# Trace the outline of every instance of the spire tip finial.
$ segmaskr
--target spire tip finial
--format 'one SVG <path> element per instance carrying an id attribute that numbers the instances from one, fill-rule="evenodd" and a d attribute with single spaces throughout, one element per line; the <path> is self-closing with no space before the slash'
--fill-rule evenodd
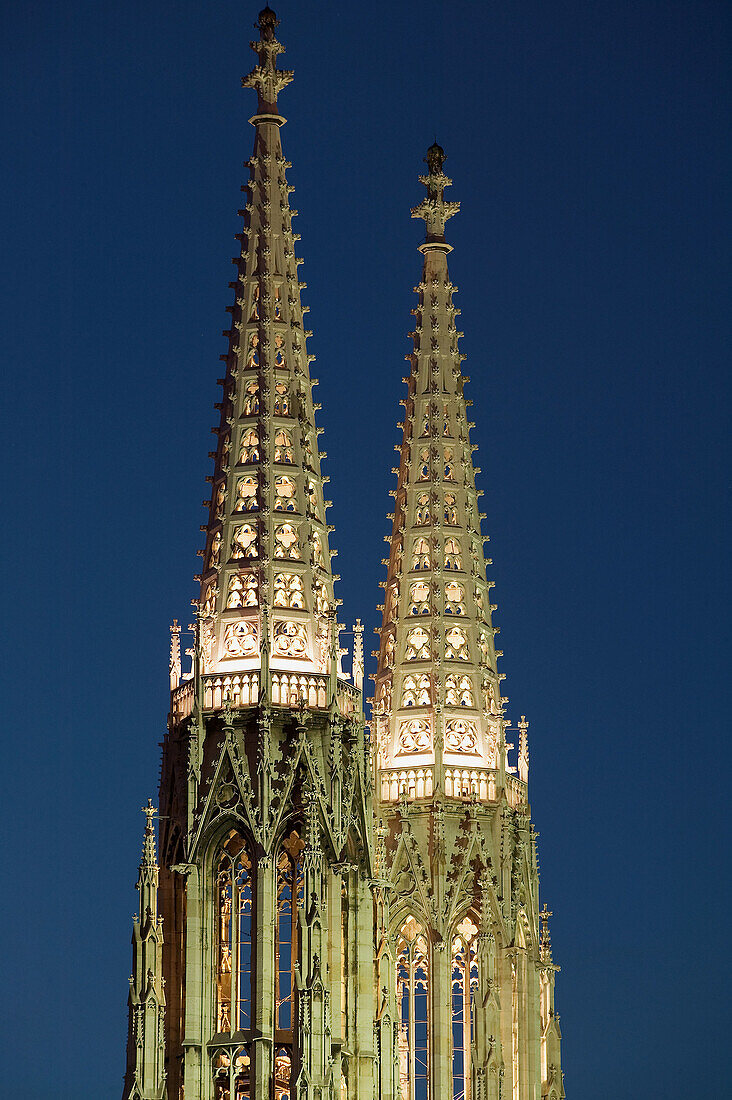
<path id="1" fill-rule="evenodd" d="M 280 24 L 276 14 L 267 4 L 259 13 L 256 25 L 260 31 L 261 38 L 268 41 L 274 38 L 275 28 Z"/>
<path id="2" fill-rule="evenodd" d="M 266 115 L 268 121 L 281 125 L 285 120 L 279 118 L 277 104 L 278 92 L 293 80 L 293 72 L 277 69 L 277 56 L 285 50 L 277 39 L 275 31 L 280 22 L 271 7 L 267 6 L 260 11 L 256 25 L 260 33 L 259 40 L 249 44 L 257 55 L 259 63 L 249 75 L 242 79 L 243 86 L 256 89 L 258 96 L 257 116 L 250 121 L 255 122 L 258 116 Z"/>
<path id="3" fill-rule="evenodd" d="M 440 174 L 444 163 L 447 158 L 444 151 L 435 138 L 435 140 L 428 150 L 425 159 L 431 175 L 436 175 Z"/>
<path id="4" fill-rule="evenodd" d="M 443 164 L 447 158 L 443 148 L 435 140 L 428 150 L 424 160 L 428 167 L 428 175 L 420 175 L 419 180 L 427 187 L 427 195 L 418 206 L 411 210 L 412 217 L 422 218 L 426 224 L 426 237 L 424 243 L 418 247 L 423 252 L 427 250 L 446 252 L 451 251 L 451 246 L 447 245 L 444 234 L 445 224 L 460 208 L 460 202 L 447 202 L 444 197 L 444 190 L 453 182 L 443 173 Z"/>

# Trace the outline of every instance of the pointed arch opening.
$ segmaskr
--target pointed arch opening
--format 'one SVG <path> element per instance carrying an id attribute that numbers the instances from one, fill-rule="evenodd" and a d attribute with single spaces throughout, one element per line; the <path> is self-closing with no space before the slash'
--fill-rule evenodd
<path id="1" fill-rule="evenodd" d="M 451 944 L 452 1095 L 453 1100 L 471 1100 L 471 1055 L 474 1037 L 475 1021 L 475 1001 L 478 984 L 478 923 L 471 914 L 467 914 L 456 927 Z"/>
<path id="2" fill-rule="evenodd" d="M 403 1100 L 429 1100 L 430 965 L 429 954 L 429 942 L 423 926 L 412 916 L 408 916 L 400 930 L 397 944 L 396 967 L 397 1009 L 399 1020 L 399 1035 L 398 1039 L 400 1084 Z"/>
<path id="3" fill-rule="evenodd" d="M 277 900 L 277 912 L 275 933 L 276 983 L 276 1029 L 281 1040 L 292 1042 L 296 1023 L 296 970 L 299 960 L 299 939 L 298 916 L 303 907 L 304 895 L 303 858 L 304 843 L 297 831 L 293 829 L 282 845 L 276 864 L 277 878 L 276 892 Z"/>
<path id="4" fill-rule="evenodd" d="M 253 867 L 251 851 L 246 841 L 236 830 L 231 830 L 219 848 L 214 862 L 216 915 L 216 1032 L 231 1033 L 251 1030 L 252 983 L 251 972 L 253 937 Z"/>
<path id="5" fill-rule="evenodd" d="M 215 1100 L 250 1100 L 251 1094 L 251 1060 L 249 1051 L 246 1046 L 235 1046 L 219 1049 L 214 1053 L 213 1061 L 214 1094 Z"/>

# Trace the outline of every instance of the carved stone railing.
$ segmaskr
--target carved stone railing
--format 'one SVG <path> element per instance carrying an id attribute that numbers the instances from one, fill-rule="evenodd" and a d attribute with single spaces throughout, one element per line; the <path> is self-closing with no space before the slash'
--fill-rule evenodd
<path id="1" fill-rule="evenodd" d="M 272 697 L 272 704 L 289 707 L 297 707 L 302 699 L 308 708 L 325 708 L 327 704 L 328 677 L 324 675 L 271 671 Z"/>
<path id="2" fill-rule="evenodd" d="M 449 798 L 457 798 L 469 800 L 475 797 L 482 802 L 496 802 L 498 788 L 497 783 L 498 779 L 497 771 L 489 769 L 451 766 L 445 768 L 445 795 Z"/>
<path id="3" fill-rule="evenodd" d="M 445 770 L 445 797 L 465 801 L 477 800 L 484 803 L 495 803 L 500 796 L 499 775 L 495 769 L 448 766 Z M 379 773 L 380 794 L 383 802 L 397 802 L 403 795 L 410 801 L 432 797 L 434 786 L 434 769 L 432 765 L 419 766 L 383 769 Z M 505 785 L 506 798 L 510 806 L 517 808 L 527 804 L 527 785 L 513 775 L 507 775 Z"/>
<path id="4" fill-rule="evenodd" d="M 382 801 L 397 802 L 403 794 L 410 800 L 432 797 L 434 785 L 434 770 L 432 766 L 382 770 L 380 774 L 381 794 Z"/>
<path id="5" fill-rule="evenodd" d="M 351 714 L 358 709 L 361 701 L 361 691 L 352 684 L 345 681 L 338 680 L 338 703 L 342 714 Z"/>
<path id="6" fill-rule="evenodd" d="M 181 682 L 172 692 L 171 708 L 174 719 L 180 720 L 190 715 L 193 709 L 194 701 L 194 684 L 192 679 Z"/>
<path id="7" fill-rule="evenodd" d="M 514 808 L 526 805 L 528 800 L 527 784 L 513 775 L 508 774 L 506 777 L 506 793 L 509 804 Z"/>
<path id="8" fill-rule="evenodd" d="M 226 705 L 227 697 L 232 708 L 251 706 L 256 704 L 259 694 L 259 672 L 255 670 L 250 672 L 204 675 L 202 679 L 203 685 L 203 701 L 204 709 L 219 709 Z"/>
<path id="9" fill-rule="evenodd" d="M 223 708 L 228 701 L 232 709 L 257 705 L 259 695 L 259 670 L 226 674 L 207 674 L 202 677 L 203 705 L 205 710 L 217 710 Z M 273 705 L 295 708 L 303 701 L 308 709 L 325 709 L 328 704 L 329 676 L 322 674 L 316 674 L 276 671 L 270 673 Z M 176 720 L 181 720 L 191 714 L 194 706 L 194 683 L 192 679 L 181 683 L 172 693 L 172 711 Z M 360 692 L 352 685 L 339 679 L 337 693 L 339 709 L 344 714 L 353 714 L 360 703 Z"/>

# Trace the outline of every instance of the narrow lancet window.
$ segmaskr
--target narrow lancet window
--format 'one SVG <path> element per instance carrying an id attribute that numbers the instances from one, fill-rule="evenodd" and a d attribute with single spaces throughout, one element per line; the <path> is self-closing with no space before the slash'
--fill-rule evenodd
<path id="1" fill-rule="evenodd" d="M 217 911 L 217 1032 L 234 1032 L 251 1029 L 251 963 L 252 941 L 252 907 L 253 885 L 251 856 L 243 839 L 236 831 L 231 831 L 220 851 L 216 865 Z"/>
<path id="2" fill-rule="evenodd" d="M 477 927 L 470 916 L 466 916 L 457 927 L 452 943 L 451 977 L 452 1033 L 452 1058 L 453 1100 L 471 1100 L 471 1047 L 474 1028 L 475 994 L 478 982 L 477 959 Z"/>
<path id="3" fill-rule="evenodd" d="M 294 1002 L 295 990 L 295 971 L 298 961 L 298 913 L 303 901 L 303 877 L 302 854 L 304 843 L 294 830 L 283 844 L 277 863 L 277 915 L 276 938 L 276 1026 L 278 1031 L 292 1035 L 295 1022 Z"/>
<path id="4" fill-rule="evenodd" d="M 399 1063 L 400 1083 L 403 1100 L 429 1100 L 429 962 L 429 946 L 422 925 L 410 916 L 401 928 L 397 949 L 397 1003 L 399 1019 Z"/>

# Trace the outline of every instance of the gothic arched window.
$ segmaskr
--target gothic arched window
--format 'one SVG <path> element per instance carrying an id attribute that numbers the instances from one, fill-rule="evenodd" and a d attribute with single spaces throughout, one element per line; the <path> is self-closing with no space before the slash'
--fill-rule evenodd
<path id="1" fill-rule="evenodd" d="M 252 298 L 252 305 L 250 317 L 250 321 L 259 320 L 259 304 L 260 288 L 258 282 L 254 287 Z"/>
<path id="2" fill-rule="evenodd" d="M 430 497 L 428 493 L 421 493 L 417 499 L 417 503 L 415 515 L 415 524 L 418 526 L 429 525 L 430 521 Z"/>
<path id="3" fill-rule="evenodd" d="M 256 416 L 259 412 L 259 383 L 257 379 L 253 379 L 247 384 L 245 392 L 246 394 L 243 407 L 243 416 Z"/>
<path id="4" fill-rule="evenodd" d="M 216 889 L 216 994 L 217 1032 L 233 1032 L 251 1029 L 251 978 L 253 878 L 251 854 L 243 838 L 232 829 L 222 846 L 215 861 Z"/>
<path id="5" fill-rule="evenodd" d="M 234 506 L 234 512 L 246 512 L 258 510 L 257 492 L 258 484 L 256 476 L 252 475 L 248 475 L 244 477 L 238 478 L 236 488 L 236 498 Z"/>
<path id="6" fill-rule="evenodd" d="M 274 415 L 286 417 L 291 415 L 290 410 L 290 403 L 288 387 L 285 382 L 278 382 L 275 386 Z"/>
<path id="7" fill-rule="evenodd" d="M 259 444 L 259 436 L 257 430 L 253 428 L 248 428 L 243 432 L 240 444 L 239 459 L 239 463 L 243 464 L 255 462 L 258 462 L 260 457 Z"/>
<path id="8" fill-rule="evenodd" d="M 250 1089 L 251 1081 L 251 1060 L 249 1051 L 246 1046 L 235 1046 L 224 1048 L 217 1048 L 213 1058 L 214 1095 L 216 1100 L 249 1100 L 251 1093 Z"/>
<path id="9" fill-rule="evenodd" d="M 429 660 L 431 657 L 430 634 L 420 626 L 414 628 L 408 632 L 405 656 L 405 660 L 409 661 L 416 660 Z"/>
<path id="10" fill-rule="evenodd" d="M 275 499 L 274 508 L 277 511 L 297 512 L 296 489 L 296 485 L 294 480 L 290 477 L 286 475 L 280 475 L 275 478 L 275 491 L 276 495 Z"/>
<path id="11" fill-rule="evenodd" d="M 251 333 L 249 339 L 247 351 L 246 366 L 249 370 L 259 366 L 259 337 L 257 333 Z"/>
<path id="12" fill-rule="evenodd" d="M 397 947 L 396 965 L 397 993 L 397 1009 L 399 1020 L 399 1070 L 402 1100 L 429 1100 L 429 1029 L 430 1025 L 429 950 L 428 941 L 422 926 L 411 915 L 401 927 Z"/>
<path id="13" fill-rule="evenodd" d="M 274 459 L 275 463 L 292 464 L 294 463 L 292 437 L 290 432 L 282 428 L 275 433 L 275 442 Z"/>
<path id="14" fill-rule="evenodd" d="M 413 615 L 430 614 L 430 609 L 429 599 L 430 593 L 430 586 L 426 581 L 421 580 L 414 583 L 410 586 L 410 597 L 409 614 Z"/>
<path id="15" fill-rule="evenodd" d="M 275 947 L 276 955 L 276 1027 L 278 1032 L 285 1032 L 291 1039 L 295 1024 L 296 1016 L 294 1007 L 295 987 L 295 968 L 298 962 L 298 912 L 303 903 L 303 873 L 302 852 L 305 846 L 297 832 L 293 831 L 283 843 L 277 862 L 277 914 Z"/>
<path id="16" fill-rule="evenodd" d="M 292 1065 L 292 1059 L 291 1052 L 285 1048 L 279 1048 L 275 1054 L 275 1063 L 274 1092 L 275 1100 L 290 1100 L 290 1088 Z"/>
<path id="17" fill-rule="evenodd" d="M 478 983 L 477 948 L 477 927 L 470 916 L 466 916 L 457 927 L 452 943 L 451 970 L 452 1042 L 452 1058 L 453 1100 L 471 1100 L 471 1044 L 474 1030 L 475 996 Z"/>
<path id="18" fill-rule="evenodd" d="M 457 540 L 453 538 L 446 538 L 444 546 L 444 566 L 446 570 L 462 570 L 460 547 Z"/>
<path id="19" fill-rule="evenodd" d="M 445 586 L 445 599 L 444 608 L 445 614 L 456 615 L 465 615 L 465 595 L 463 586 L 453 580 L 449 580 Z"/>
<path id="20" fill-rule="evenodd" d="M 284 340 L 283 336 L 278 334 L 275 338 L 275 358 L 274 362 L 276 367 L 285 367 L 284 350 Z"/>
<path id="21" fill-rule="evenodd" d="M 298 575 L 286 573 L 276 573 L 274 580 L 274 598 L 273 602 L 275 607 L 304 609 L 304 587 L 302 578 Z"/>
<path id="22" fill-rule="evenodd" d="M 428 541 L 421 537 L 413 539 L 413 544 L 411 568 L 415 571 L 429 569 L 431 563 L 430 546 Z"/>

